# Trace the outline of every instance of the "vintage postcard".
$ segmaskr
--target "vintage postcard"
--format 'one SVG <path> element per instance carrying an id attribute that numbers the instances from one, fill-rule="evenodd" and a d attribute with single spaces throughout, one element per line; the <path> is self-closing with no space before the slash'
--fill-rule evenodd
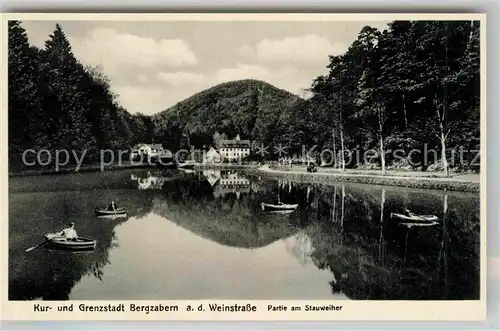
<path id="1" fill-rule="evenodd" d="M 3 262 L 3 318 L 9 320 L 450 320 L 483 320 L 486 315 L 485 113 L 486 109 L 485 14 L 3 14 L 3 131 L 6 147 L 2 164 Z"/>

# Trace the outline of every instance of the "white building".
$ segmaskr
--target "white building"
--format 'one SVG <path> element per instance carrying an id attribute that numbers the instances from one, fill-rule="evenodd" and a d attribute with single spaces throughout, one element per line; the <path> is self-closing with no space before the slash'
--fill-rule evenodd
<path id="1" fill-rule="evenodd" d="M 162 144 L 152 144 L 140 143 L 135 145 L 134 145 L 131 152 L 135 155 L 154 155 L 160 153 L 164 150 Z"/>
<path id="2" fill-rule="evenodd" d="M 241 140 L 239 134 L 234 139 L 230 140 L 221 140 L 219 148 L 219 153 L 223 159 L 232 160 L 240 160 L 245 158 L 250 155 L 250 151 L 251 145 L 250 140 Z"/>
<path id="3" fill-rule="evenodd" d="M 203 163 L 208 164 L 220 163 L 221 161 L 221 156 L 212 146 L 209 151 L 204 155 L 203 159 Z"/>

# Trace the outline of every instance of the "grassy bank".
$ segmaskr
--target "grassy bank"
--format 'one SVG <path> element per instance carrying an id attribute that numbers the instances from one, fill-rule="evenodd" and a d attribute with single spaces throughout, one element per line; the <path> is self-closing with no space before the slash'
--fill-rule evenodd
<path id="1" fill-rule="evenodd" d="M 220 169 L 218 170 L 225 169 L 256 169 L 261 165 L 255 164 L 244 164 L 224 163 L 221 163 L 217 164 L 197 164 L 193 167 L 196 169 L 202 170 L 203 169 L 215 169 L 213 170 Z"/>
<path id="2" fill-rule="evenodd" d="M 262 176 L 279 179 L 284 177 L 288 180 L 299 182 L 317 183 L 334 182 L 354 183 L 375 185 L 407 187 L 412 188 L 431 189 L 455 191 L 470 192 L 478 193 L 480 189 L 480 184 L 479 175 L 457 175 L 448 177 L 435 173 L 417 173 L 389 172 L 385 174 L 377 173 L 373 171 L 348 171 L 342 172 L 326 170 L 321 168 L 315 173 L 308 173 L 305 168 L 287 169 L 273 169 L 264 166 L 255 170 Z"/>

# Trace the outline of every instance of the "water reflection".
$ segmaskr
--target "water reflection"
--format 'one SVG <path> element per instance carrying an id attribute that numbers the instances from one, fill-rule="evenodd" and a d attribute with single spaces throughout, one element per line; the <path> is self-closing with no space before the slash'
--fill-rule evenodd
<path id="1" fill-rule="evenodd" d="M 132 173 L 130 177 L 131 181 L 135 182 L 137 189 L 142 190 L 160 190 L 165 182 L 170 180 L 174 180 L 174 178 L 171 174 L 167 175 L 161 172 L 143 171 L 144 172 Z"/>
<path id="2" fill-rule="evenodd" d="M 371 299 L 439 299 L 458 300 L 479 298 L 479 197 L 473 194 L 350 185 L 323 185 L 263 180 L 250 174 L 232 171 L 205 170 L 190 172 L 161 171 L 157 172 L 136 171 L 112 175 L 107 174 L 67 177 L 64 189 L 42 190 L 41 183 L 30 193 L 31 178 L 24 183 L 18 178 L 10 195 L 9 224 L 9 296 L 11 300 L 125 299 L 270 298 L 326 299 L 330 298 Z M 67 254 L 39 249 L 27 255 L 23 250 L 40 240 L 40 235 L 66 224 L 69 218 L 76 221 L 78 234 L 99 240 L 96 251 L 88 254 Z M 129 210 L 127 217 L 119 219 L 98 219 L 93 214 L 94 207 L 112 199 Z M 388 216 L 408 208 L 418 214 L 434 214 L 440 219 L 436 224 L 400 222 Z M 260 209 L 261 202 L 277 202 L 299 206 L 291 213 L 268 213 Z M 88 187 L 92 190 L 77 190 L 79 186 Z"/>

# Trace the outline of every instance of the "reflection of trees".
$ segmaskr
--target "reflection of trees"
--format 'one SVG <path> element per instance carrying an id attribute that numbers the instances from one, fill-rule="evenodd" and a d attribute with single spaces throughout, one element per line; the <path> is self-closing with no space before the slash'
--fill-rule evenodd
<path id="1" fill-rule="evenodd" d="M 36 193 L 16 195 L 10 199 L 12 207 L 9 224 L 11 243 L 9 251 L 9 300 L 32 300 L 39 297 L 45 300 L 69 300 L 72 287 L 86 275 L 92 275 L 102 280 L 104 267 L 109 263 L 109 252 L 118 245 L 114 233 L 114 228 L 121 223 L 126 222 L 128 218 L 104 219 L 96 219 L 93 213 L 95 195 L 93 191 L 75 192 Z M 40 248 L 29 253 L 23 251 L 38 241 L 42 241 L 41 234 L 58 230 L 70 219 L 76 222 L 78 235 L 86 237 L 97 239 L 97 247 L 95 251 L 77 253 L 73 252 L 65 252 Z M 147 194 L 131 195 L 136 192 L 126 190 L 108 192 L 129 208 L 129 216 L 134 216 L 135 210 L 148 206 Z M 19 209 L 29 200 L 36 207 Z M 26 224 L 26 220 L 37 220 Z"/>
<path id="2" fill-rule="evenodd" d="M 239 199 L 234 195 L 227 195 L 216 198 L 213 194 L 213 188 L 209 181 L 186 177 L 182 180 L 165 183 L 163 187 L 164 197 L 155 200 L 153 211 L 158 214 L 176 223 L 198 235 L 224 245 L 247 248 L 262 247 L 275 241 L 289 236 L 297 230 L 289 224 L 288 219 L 292 216 L 263 213 L 260 208 L 260 202 L 265 201 L 269 193 L 264 191 L 254 192 L 245 195 L 246 199 Z"/>
<path id="3" fill-rule="evenodd" d="M 152 211 L 171 220 L 195 234 L 224 245 L 247 248 L 262 247 L 281 239 L 292 237 L 286 244 L 287 250 L 303 264 L 313 262 L 317 267 L 332 271 L 332 292 L 341 292 L 354 299 L 450 299 L 479 298 L 479 199 L 475 195 L 449 192 L 443 197 L 442 192 L 348 185 L 327 186 L 315 184 L 295 184 L 290 182 L 252 181 L 258 189 L 252 189 L 239 200 L 234 193 L 214 197 L 214 189 L 210 182 L 197 174 L 175 174 L 175 180 L 164 182 L 161 192 L 131 190 L 99 191 L 102 197 L 96 197 L 94 191 L 11 194 L 9 203 L 14 207 L 9 210 L 11 220 L 9 224 L 9 299 L 14 300 L 41 298 L 48 300 L 61 300 L 69 298 L 72 287 L 87 273 L 102 279 L 102 270 L 108 262 L 109 251 L 118 244 L 114 238 L 114 227 L 127 219 L 96 220 L 93 214 L 93 207 L 112 198 L 121 206 L 127 207 L 130 216 L 143 217 Z M 25 255 L 24 249 L 37 243 L 41 234 L 58 229 L 66 224 L 69 216 L 76 221 L 79 235 L 98 239 L 98 247 L 95 252 L 79 254 L 51 252 L 41 248 Z M 389 218 L 390 212 L 398 212 L 407 207 L 418 214 L 434 214 L 443 219 L 443 227 L 402 227 Z M 278 199 L 285 203 L 297 203 L 300 207 L 290 215 L 283 215 L 261 212 L 260 202 L 274 202 Z M 20 210 L 19 206 L 37 206 Z M 126 180 L 131 181 L 129 172 Z"/>
<path id="4" fill-rule="evenodd" d="M 292 255 L 299 261 L 300 265 L 304 266 L 312 262 L 311 255 L 312 251 L 312 247 L 310 239 L 305 231 L 300 231 L 295 235 L 289 238 L 285 239 L 285 247 L 288 253 Z"/>
<path id="5" fill-rule="evenodd" d="M 306 231 L 312 242 L 313 250 L 311 258 L 319 268 L 331 270 L 335 279 L 331 282 L 332 292 L 341 292 L 354 299 L 469 299 L 477 298 L 479 294 L 479 257 L 477 253 L 479 244 L 478 217 L 478 198 L 467 194 L 453 193 L 453 197 L 445 194 L 444 211 L 442 192 L 407 191 L 405 195 L 396 190 L 381 188 L 367 188 L 355 186 L 331 187 L 296 185 L 295 190 L 302 189 L 311 202 L 317 199 L 315 203 L 308 205 L 307 217 L 313 220 L 308 226 Z M 405 228 L 389 218 L 389 213 L 402 210 L 405 206 L 419 213 L 434 214 L 443 219 L 443 226 Z M 435 272 L 440 258 L 441 262 L 440 274 Z M 453 209 L 449 209 L 449 199 L 453 199 Z M 344 212 L 341 205 L 345 205 Z"/>

